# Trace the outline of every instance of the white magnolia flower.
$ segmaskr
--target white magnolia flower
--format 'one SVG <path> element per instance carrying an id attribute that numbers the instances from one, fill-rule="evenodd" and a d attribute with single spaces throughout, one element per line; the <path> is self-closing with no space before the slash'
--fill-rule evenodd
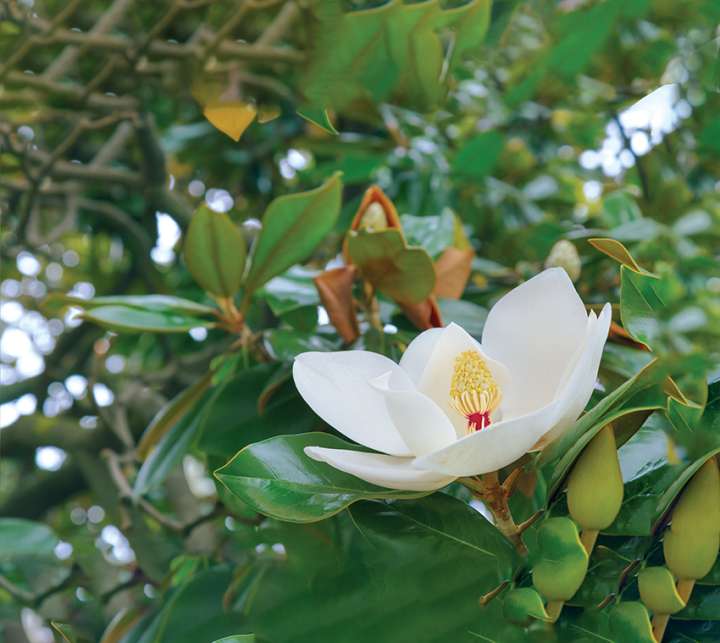
<path id="1" fill-rule="evenodd" d="M 489 473 L 508 465 L 528 451 L 540 448 L 570 428 L 583 410 L 592 394 L 611 319 L 610 305 L 606 304 L 598 318 L 592 311 L 589 315 L 563 268 L 551 268 L 539 274 L 502 297 L 489 312 L 480 344 L 456 324 L 423 332 L 407 348 L 398 365 L 385 356 L 368 351 L 308 352 L 297 356 L 292 371 L 301 396 L 322 419 L 349 438 L 382 454 L 310 446 L 304 450 L 309 456 L 372 483 L 389 488 L 413 490 L 439 489 L 458 477 Z"/>

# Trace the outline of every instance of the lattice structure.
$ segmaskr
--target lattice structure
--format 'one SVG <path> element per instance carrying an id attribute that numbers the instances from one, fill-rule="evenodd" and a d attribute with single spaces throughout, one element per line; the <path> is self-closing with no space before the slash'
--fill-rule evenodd
<path id="1" fill-rule="evenodd" d="M 75 225 L 78 214 L 86 211 L 142 242 L 146 236 L 132 232 L 145 223 L 140 215 L 164 209 L 182 221 L 189 217 L 189 206 L 169 188 L 165 160 L 146 101 L 160 90 L 174 101 L 190 100 L 190 87 L 197 78 L 214 79 L 220 84 L 230 81 L 248 96 L 273 95 L 284 100 L 294 95 L 288 77 L 304 57 L 300 50 L 302 7 L 294 0 L 240 0 L 213 2 L 209 0 L 63 0 L 11 0 L 0 5 L 0 188 L 5 230 L 11 230 L 10 245 L 16 249 L 27 244 L 35 246 L 51 242 Z M 130 193 L 144 198 L 143 212 L 128 213 L 120 206 Z"/>

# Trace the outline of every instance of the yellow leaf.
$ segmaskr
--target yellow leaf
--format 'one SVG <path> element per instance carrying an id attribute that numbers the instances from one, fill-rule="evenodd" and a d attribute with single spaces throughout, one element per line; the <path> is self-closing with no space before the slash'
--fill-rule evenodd
<path id="1" fill-rule="evenodd" d="M 254 119 L 257 113 L 255 107 L 248 103 L 241 101 L 232 102 L 208 104 L 204 107 L 203 114 L 211 124 L 237 142 L 244 132 Z"/>

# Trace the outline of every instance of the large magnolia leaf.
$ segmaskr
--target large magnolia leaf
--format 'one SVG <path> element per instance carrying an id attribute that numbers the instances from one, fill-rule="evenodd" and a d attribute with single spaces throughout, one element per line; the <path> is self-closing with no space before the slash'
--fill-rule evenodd
<path id="1" fill-rule="evenodd" d="M 325 523 L 314 525 L 312 530 L 295 525 L 286 531 L 287 558 L 269 565 L 257 565 L 255 573 L 249 572 L 236 592 L 238 599 L 236 607 L 246 612 L 249 624 L 260 640 L 301 642 L 366 643 L 370 641 L 401 643 L 474 643 L 486 620 L 478 605 L 478 598 L 511 577 L 518 562 L 513 548 L 481 514 L 459 501 L 440 492 L 418 500 L 389 502 L 364 502 L 353 505 L 347 513 L 333 520 L 332 529 L 321 529 Z M 306 541 L 313 533 L 325 556 L 309 556 Z M 292 534 L 302 530 L 302 543 L 294 544 Z M 498 631 L 492 632 L 503 642 L 523 639 L 507 639 Z M 341 557 L 334 565 L 328 563 L 336 554 Z"/>
<path id="2" fill-rule="evenodd" d="M 306 456 L 303 450 L 306 446 L 316 446 L 364 451 L 364 449 L 329 434 L 319 433 L 309 433 L 291 436 L 279 436 L 247 446 L 226 464 L 215 472 L 217 479 L 235 496 L 261 513 L 278 519 L 296 522 L 311 522 L 332 516 L 351 504 L 360 500 L 378 498 L 419 498 L 428 492 L 399 491 L 378 487 Z"/>

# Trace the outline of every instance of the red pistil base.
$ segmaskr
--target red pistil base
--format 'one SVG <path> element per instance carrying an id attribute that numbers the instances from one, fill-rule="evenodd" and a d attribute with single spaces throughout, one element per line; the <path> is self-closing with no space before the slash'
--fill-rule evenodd
<path id="1" fill-rule="evenodd" d="M 489 412 L 479 413 L 478 411 L 467 416 L 468 424 L 471 429 L 476 431 L 481 430 L 488 427 L 491 423 Z"/>

